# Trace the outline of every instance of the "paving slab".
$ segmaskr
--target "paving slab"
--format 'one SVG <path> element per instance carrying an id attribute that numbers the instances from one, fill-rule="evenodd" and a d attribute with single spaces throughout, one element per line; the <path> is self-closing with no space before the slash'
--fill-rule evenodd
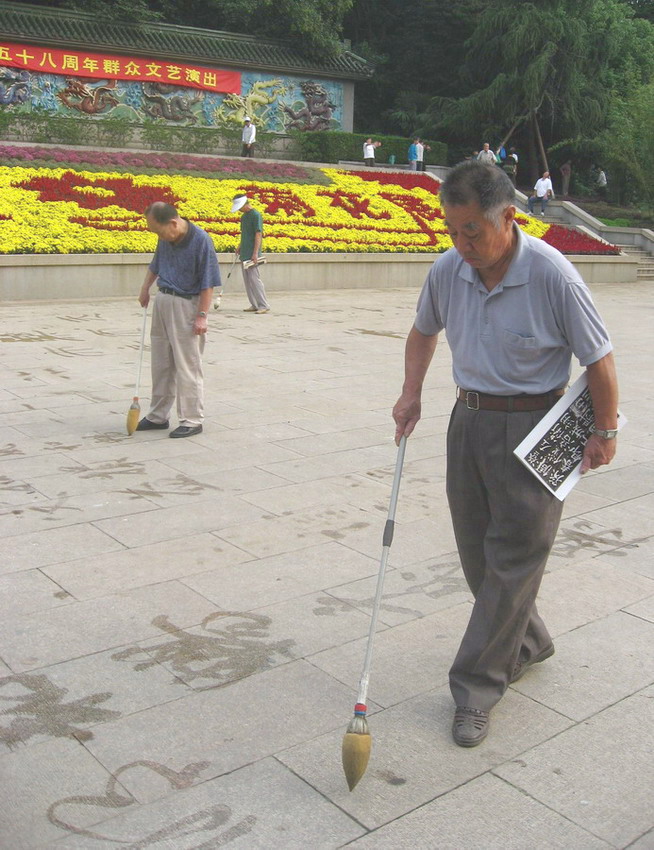
<path id="1" fill-rule="evenodd" d="M 448 672 L 471 613 L 471 605 L 467 603 L 378 632 L 374 647 L 375 669 L 370 681 L 369 694 L 376 703 L 388 707 L 447 683 Z M 310 658 L 313 664 L 341 681 L 349 684 L 355 693 L 366 649 L 366 640 L 361 639 L 343 644 L 337 648 L 318 653 Z"/>
<path id="2" fill-rule="evenodd" d="M 242 313 L 240 295 L 211 316 L 205 363 L 207 421 L 202 435 L 171 441 L 166 432 L 125 434 L 125 419 L 133 391 L 142 312 L 135 300 L 3 305 L 0 438 L 0 779 L 6 792 L 0 812 L 0 843 L 12 850 L 108 846 L 285 848 L 361 846 L 403 848 L 649 848 L 653 847 L 651 752 L 654 624 L 654 395 L 651 390 L 651 334 L 641 316 L 654 305 L 654 288 L 642 284 L 601 286 L 594 294 L 612 332 L 627 426 L 620 434 L 615 464 L 587 475 L 568 498 L 538 606 L 555 637 L 556 655 L 517 681 L 492 714 L 490 737 L 474 751 L 453 744 L 448 671 L 470 613 L 471 599 L 461 576 L 445 496 L 445 435 L 454 398 L 448 342 L 442 339 L 424 387 L 422 419 L 408 444 L 367 700 L 374 749 L 366 775 L 350 794 L 340 764 L 341 743 L 358 691 L 396 456 L 390 411 L 402 380 L 404 340 L 414 315 L 417 293 L 405 290 L 275 293 L 273 311 L 263 319 Z M 146 343 L 141 405 L 147 411 L 149 347 Z"/>
<path id="3" fill-rule="evenodd" d="M 544 663 L 538 665 L 513 686 L 519 691 L 573 719 L 581 721 L 636 692 L 652 682 L 654 667 L 654 624 L 635 616 L 619 611 L 558 637 L 556 641 L 556 654 Z"/>
<path id="4" fill-rule="evenodd" d="M 159 616 L 173 615 L 180 626 L 196 625 L 206 616 L 216 611 L 216 607 L 198 594 L 176 582 L 168 582 L 61 607 L 29 614 L 6 615 L 0 625 L 0 642 L 3 658 L 15 672 L 24 672 L 121 645 L 133 640 L 144 639 L 158 632 L 152 621 Z"/>
<path id="5" fill-rule="evenodd" d="M 170 775 L 172 792 L 163 800 L 143 806 L 136 805 L 125 795 L 124 812 L 83 830 L 75 821 L 76 811 L 71 805 L 66 826 L 71 835 L 49 845 L 50 850 L 105 848 L 109 842 L 135 847 L 165 846 L 179 850 L 191 850 L 195 848 L 228 846 L 242 850 L 301 850 L 342 846 L 364 832 L 363 828 L 304 783 L 271 757 L 233 772 L 229 776 L 208 781 L 188 789 L 180 772 Z"/>
<path id="6" fill-rule="evenodd" d="M 299 743 L 319 737 L 347 718 L 351 711 L 351 691 L 305 661 L 296 661 L 244 678 L 225 687 L 195 693 L 191 696 L 94 728 L 94 738 L 84 744 L 100 763 L 113 773 L 123 764 L 144 760 L 167 764 L 208 763 L 201 781 L 227 773 L 273 754 L 277 754 Z M 138 775 L 120 780 L 142 803 L 162 796 L 166 791 L 148 775 Z M 264 705 L 260 702 L 262 692 L 266 694 Z"/>
<path id="7" fill-rule="evenodd" d="M 373 741 L 371 759 L 364 778 L 351 793 L 344 778 L 341 763 L 341 745 L 347 722 L 339 729 L 279 753 L 277 757 L 307 782 L 370 830 L 396 819 L 507 761 L 536 741 L 545 741 L 570 726 L 572 721 L 512 691 L 494 711 L 492 737 L 482 746 L 462 752 L 452 741 L 450 730 L 453 714 L 449 687 L 444 687 L 410 699 L 371 716 L 368 721 Z"/>
<path id="8" fill-rule="evenodd" d="M 618 550 L 612 553 L 612 559 L 597 557 L 574 563 L 565 569 L 552 570 L 544 576 L 539 595 L 538 609 L 553 637 L 572 631 L 583 625 L 605 617 L 638 601 L 654 596 L 654 580 L 627 570 Z"/>
<path id="9" fill-rule="evenodd" d="M 625 847 L 652 829 L 654 818 L 651 802 L 651 790 L 654 785 L 654 767 L 651 756 L 654 739 L 654 688 L 650 687 L 628 697 L 591 718 L 494 770 L 499 776 L 582 827 L 617 847 Z"/>
<path id="10" fill-rule="evenodd" d="M 111 781 L 111 776 L 79 742 L 73 739 L 63 740 L 54 739 L 30 747 L 22 747 L 16 751 L 0 755 L 0 773 L 3 783 L 3 804 L 0 808 L 0 834 L 11 850 L 35 850 L 62 836 L 63 831 L 57 822 L 60 812 L 59 801 L 84 796 L 94 789 L 104 790 Z M 98 814 L 88 806 L 78 805 L 76 819 L 81 828 L 94 823 Z M 131 801 L 131 795 L 124 795 Z"/>
<path id="11" fill-rule="evenodd" d="M 379 619 L 390 626 L 426 616 L 442 609 L 449 608 L 472 598 L 461 572 L 458 556 L 454 553 L 404 568 L 392 568 L 387 571 L 384 584 L 384 589 L 379 611 Z M 377 570 L 374 576 L 328 589 L 329 595 L 341 601 L 371 613 L 375 598 L 377 579 Z"/>
<path id="12" fill-rule="evenodd" d="M 106 552 L 122 550 L 122 545 L 89 523 L 80 523 L 71 526 L 53 529 L 45 529 L 3 540 L 3 557 L 0 561 L 0 573 L 15 572 L 20 570 L 38 568 L 51 564 L 83 557 L 88 560 Z"/>
<path id="13" fill-rule="evenodd" d="M 297 550 L 263 558 L 253 558 L 247 555 L 247 563 L 240 562 L 236 570 L 227 562 L 207 571 L 199 572 L 182 580 L 186 585 L 224 609 L 246 611 L 299 596 L 304 596 L 312 592 L 346 584 L 362 577 L 376 576 L 379 568 L 378 562 L 335 541 L 330 541 Z"/>
<path id="14" fill-rule="evenodd" d="M 438 850 L 524 850 L 531 847 L 540 850 L 607 850 L 613 846 L 574 824 L 562 816 L 494 776 L 486 774 L 454 790 L 353 842 L 349 846 L 358 850 L 406 850 L 438 846 Z"/>
<path id="15" fill-rule="evenodd" d="M 109 519 L 104 519 L 96 522 L 95 526 L 128 547 L 135 547 L 226 528 L 238 521 L 252 520 L 248 527 L 260 519 L 264 512 L 245 502 L 237 496 L 222 495 L 219 506 L 216 498 L 209 500 L 204 493 L 205 498 L 201 501 L 143 512 L 145 515 L 124 512 Z M 135 495 L 131 498 L 142 498 Z M 144 499 L 149 501 L 147 494 Z M 154 504 L 149 502 L 153 509 Z"/>
<path id="16" fill-rule="evenodd" d="M 97 598 L 114 593 L 205 573 L 210 568 L 217 564 L 232 572 L 230 568 L 252 558 L 247 553 L 221 540 L 209 533 L 202 533 L 95 556 L 91 558 L 75 558 L 52 565 L 46 565 L 41 568 L 43 573 L 51 578 L 59 587 L 78 600 Z"/>
<path id="17" fill-rule="evenodd" d="M 11 599 L 12 609 L 13 614 L 31 614 L 46 609 L 53 608 L 72 603 L 74 599 L 65 589 L 38 570 L 26 570 L 5 575 L 0 577 L 0 598 Z"/>

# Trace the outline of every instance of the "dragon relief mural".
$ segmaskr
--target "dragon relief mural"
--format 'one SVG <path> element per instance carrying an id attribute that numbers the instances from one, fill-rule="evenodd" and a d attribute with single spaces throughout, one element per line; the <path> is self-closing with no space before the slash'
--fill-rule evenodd
<path id="1" fill-rule="evenodd" d="M 7 67 L 0 67 L 0 105 L 5 106 L 12 106 L 22 104 L 29 100 L 31 93 L 30 73 L 27 71 L 20 71 Z"/>
<path id="2" fill-rule="evenodd" d="M 158 83 L 142 83 L 143 93 L 145 100 L 142 107 L 143 111 L 151 118 L 161 118 L 174 122 L 186 121 L 190 124 L 195 124 L 198 119 L 193 110 L 193 106 L 203 100 L 203 93 L 196 90 L 194 96 L 171 94 L 171 90 L 176 91 L 170 85 Z"/>
<path id="3" fill-rule="evenodd" d="M 242 126 L 246 116 L 250 117 L 255 125 L 267 129 L 271 122 L 277 119 L 271 114 L 279 108 L 279 98 L 287 94 L 287 88 L 281 79 L 274 79 L 270 80 L 256 80 L 247 91 L 241 95 L 231 94 L 225 95 L 224 100 L 214 112 L 214 118 L 217 125 L 234 126 Z"/>
<path id="4" fill-rule="evenodd" d="M 119 102 L 112 90 L 116 89 L 117 80 L 110 80 L 104 85 L 91 86 L 82 79 L 73 77 L 65 77 L 66 87 L 56 92 L 57 99 L 65 106 L 88 115 L 96 115 L 117 106 Z"/>
<path id="5" fill-rule="evenodd" d="M 242 74 L 241 94 L 220 94 L 155 82 L 144 82 L 110 79 L 102 80 L 80 77 L 38 73 L 0 66 L 0 107 L 23 113 L 40 110 L 64 117 L 81 116 L 101 120 L 106 117 L 126 119 L 135 124 L 152 121 L 175 125 L 237 129 L 242 127 L 246 114 L 261 131 L 281 133 L 294 129 L 309 132 L 341 128 L 343 89 L 342 83 L 247 73 Z"/>
<path id="6" fill-rule="evenodd" d="M 332 129 L 331 123 L 334 109 L 338 107 L 331 102 L 329 94 L 323 85 L 310 81 L 300 83 L 300 88 L 304 97 L 304 104 L 296 111 L 287 105 L 283 105 L 283 110 L 292 120 L 286 123 L 286 129 L 298 129 L 304 131 L 312 131 Z"/>

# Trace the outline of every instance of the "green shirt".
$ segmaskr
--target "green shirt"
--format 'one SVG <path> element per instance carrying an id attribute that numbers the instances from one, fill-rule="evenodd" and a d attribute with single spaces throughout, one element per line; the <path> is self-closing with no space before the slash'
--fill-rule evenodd
<path id="1" fill-rule="evenodd" d="M 240 260 L 244 261 L 249 260 L 253 255 L 256 233 L 261 232 L 263 236 L 263 222 L 261 213 L 257 209 L 252 209 L 242 215 L 241 220 Z M 261 249 L 259 249 L 259 255 L 261 255 Z"/>

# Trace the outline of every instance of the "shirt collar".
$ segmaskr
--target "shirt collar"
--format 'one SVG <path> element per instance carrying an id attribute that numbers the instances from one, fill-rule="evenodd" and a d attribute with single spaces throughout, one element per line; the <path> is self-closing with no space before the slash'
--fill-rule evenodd
<path id="1" fill-rule="evenodd" d="M 514 222 L 513 227 L 517 235 L 516 249 L 508 269 L 499 285 L 493 291 L 497 291 L 510 286 L 518 286 L 528 283 L 530 278 L 531 254 L 527 239 L 521 228 Z M 459 276 L 470 283 L 483 285 L 476 269 L 460 258 L 461 264 Z"/>

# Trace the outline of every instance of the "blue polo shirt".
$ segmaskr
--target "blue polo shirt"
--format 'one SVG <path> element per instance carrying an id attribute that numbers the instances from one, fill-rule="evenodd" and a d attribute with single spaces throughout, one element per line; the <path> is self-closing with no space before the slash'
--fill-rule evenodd
<path id="1" fill-rule="evenodd" d="M 160 239 L 149 267 L 150 271 L 158 277 L 158 286 L 171 289 L 182 294 L 199 294 L 201 290 L 221 286 L 220 272 L 215 248 L 208 234 L 190 222 L 189 227 L 183 239 L 176 243 L 170 243 Z"/>
<path id="2" fill-rule="evenodd" d="M 457 385 L 465 389 L 498 395 L 539 394 L 567 386 L 570 376 L 572 354 L 584 367 L 597 361 L 613 350 L 608 333 L 593 303 L 589 290 L 571 263 L 558 251 L 542 241 L 526 234 L 515 225 L 518 236 L 516 251 L 502 282 L 489 292 L 474 268 L 465 262 L 454 247 L 447 251 L 432 266 L 419 297 L 415 326 L 420 333 L 431 336 L 445 329 L 453 360 L 453 376 Z"/>

